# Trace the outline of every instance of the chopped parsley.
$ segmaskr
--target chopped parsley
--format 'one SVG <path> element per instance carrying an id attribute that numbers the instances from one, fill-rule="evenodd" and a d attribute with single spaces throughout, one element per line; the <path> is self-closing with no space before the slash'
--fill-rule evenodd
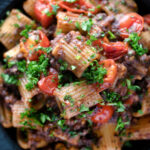
<path id="1" fill-rule="evenodd" d="M 89 19 L 89 20 L 82 22 L 81 27 L 82 30 L 85 31 L 89 32 L 91 29 L 93 25 L 93 23 L 92 19 Z"/>
<path id="2" fill-rule="evenodd" d="M 111 40 L 117 39 L 116 38 L 116 36 L 110 31 L 108 31 L 110 41 Z"/>
<path id="3" fill-rule="evenodd" d="M 75 26 L 79 31 L 81 27 L 80 28 L 80 23 L 79 22 L 75 22 Z"/>
<path id="4" fill-rule="evenodd" d="M 65 124 L 65 120 L 58 120 L 57 125 L 64 131 L 68 128 Z"/>
<path id="5" fill-rule="evenodd" d="M 36 51 L 41 50 L 47 53 L 47 54 L 51 52 L 52 51 L 52 47 L 45 47 L 39 46 L 33 50 L 35 50 Z"/>
<path id="6" fill-rule="evenodd" d="M 65 101 L 69 101 L 71 104 L 72 107 L 73 105 L 75 100 L 73 99 L 71 95 L 65 95 L 64 98 Z"/>
<path id="7" fill-rule="evenodd" d="M 20 61 L 19 61 L 16 63 L 17 65 L 18 70 L 23 73 L 24 72 L 26 71 L 26 61 L 24 60 Z"/>
<path id="8" fill-rule="evenodd" d="M 89 111 L 89 108 L 84 105 L 85 104 L 81 104 L 80 108 L 80 112 L 84 112 Z"/>
<path id="9" fill-rule="evenodd" d="M 143 45 L 141 44 L 139 44 L 139 39 L 140 41 L 141 37 L 139 37 L 137 33 L 131 33 L 129 37 L 130 38 L 125 39 L 125 41 L 129 43 L 131 47 L 136 53 L 137 55 L 141 56 L 148 52 L 148 49 L 143 48 Z"/>
<path id="10" fill-rule="evenodd" d="M 100 64 L 96 61 L 92 61 L 94 62 L 90 64 L 90 68 L 89 66 L 85 71 L 82 76 L 83 77 L 86 79 L 88 84 L 97 83 L 103 83 L 103 79 L 107 72 L 107 71 L 105 68 L 104 69 L 102 65 L 98 65 Z"/>
<path id="11" fill-rule="evenodd" d="M 51 7 L 52 5 L 52 12 L 50 12 L 49 8 L 44 9 L 44 10 L 45 11 L 41 12 L 45 14 L 49 17 L 53 15 L 56 15 L 57 13 L 58 8 L 59 10 L 59 6 L 57 5 L 53 5 L 52 3 Z"/>
<path id="12" fill-rule="evenodd" d="M 117 112 L 121 112 L 125 111 L 125 107 L 122 102 L 121 100 L 120 102 L 121 97 L 118 93 L 114 92 L 106 92 L 104 91 L 103 93 L 105 96 L 106 101 L 110 104 L 107 105 L 115 106 L 117 108 Z"/>
<path id="13" fill-rule="evenodd" d="M 18 85 L 19 81 L 18 80 L 18 76 L 16 75 L 3 74 L 5 73 L 1 74 L 1 76 L 3 79 L 5 83 L 12 85 Z"/>
<path id="14" fill-rule="evenodd" d="M 125 126 L 130 124 L 130 122 L 129 121 L 125 122 L 124 123 L 121 117 L 119 117 L 117 121 L 117 125 L 115 130 L 118 131 L 123 131 L 125 128 Z"/>
<path id="15" fill-rule="evenodd" d="M 127 79 L 126 80 L 126 81 L 128 89 L 135 91 L 142 89 L 140 87 L 136 85 L 132 85 L 131 82 L 131 80 Z"/>
<path id="16" fill-rule="evenodd" d="M 37 84 L 41 74 L 42 73 L 45 75 L 47 75 L 47 68 L 49 64 L 49 59 L 44 56 L 46 55 L 42 55 L 39 57 L 39 61 L 33 61 L 29 62 L 28 66 L 27 67 L 26 73 L 28 81 L 28 83 L 26 85 L 26 89 L 29 90 L 30 90 Z"/>
<path id="17" fill-rule="evenodd" d="M 90 35 L 90 39 L 86 41 L 87 46 L 88 45 L 92 45 L 92 42 L 98 40 L 96 36 L 97 35 Z"/>
<path id="18" fill-rule="evenodd" d="M 20 32 L 20 35 L 26 38 L 27 39 L 29 35 L 28 34 L 31 30 L 32 29 L 32 25 L 25 25 L 25 29 Z"/>
<path id="19" fill-rule="evenodd" d="M 26 118 L 28 119 L 22 122 L 19 122 L 25 126 L 28 126 L 34 128 L 32 125 L 33 125 L 33 123 L 37 125 L 43 126 L 46 121 L 51 121 L 50 117 L 46 114 L 44 113 L 37 112 L 37 110 L 36 110 L 32 108 L 30 109 L 25 109 L 25 111 L 21 113 L 20 118 L 22 119 Z"/>

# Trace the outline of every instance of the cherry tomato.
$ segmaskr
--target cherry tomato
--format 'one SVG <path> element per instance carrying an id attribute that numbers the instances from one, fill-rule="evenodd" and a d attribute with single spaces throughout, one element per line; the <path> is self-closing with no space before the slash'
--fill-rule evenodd
<path id="1" fill-rule="evenodd" d="M 92 121 L 92 122 L 97 123 L 98 123 L 102 124 L 107 122 L 111 119 L 114 112 L 114 110 L 112 106 L 104 106 L 98 105 L 99 108 L 97 112 L 91 117 Z"/>
<path id="2" fill-rule="evenodd" d="M 106 60 L 100 61 L 99 63 L 101 66 L 102 64 L 105 69 L 106 67 L 107 73 L 107 74 L 105 78 L 104 77 L 104 82 L 108 82 L 113 83 L 116 77 L 117 73 L 117 66 L 114 60 L 110 59 L 108 59 Z"/>
<path id="3" fill-rule="evenodd" d="M 50 75 L 48 76 L 43 78 L 38 82 L 38 86 L 40 90 L 46 94 L 50 95 L 48 96 L 53 96 L 53 92 L 54 92 L 58 85 L 58 76 L 56 75 Z"/>
<path id="4" fill-rule="evenodd" d="M 149 26 L 150 24 L 150 14 L 148 14 L 144 16 L 144 20 L 146 24 L 147 23 Z"/>
<path id="5" fill-rule="evenodd" d="M 102 45 L 104 51 L 105 51 L 107 59 L 108 58 L 115 59 L 115 60 L 118 59 L 123 56 L 128 52 L 128 45 L 122 42 L 107 43 L 103 42 Z"/>
<path id="6" fill-rule="evenodd" d="M 117 75 L 117 66 L 114 60 L 112 59 L 105 59 L 107 60 L 100 61 L 99 64 L 102 65 L 103 65 L 103 66 L 107 71 L 107 73 L 103 80 L 104 81 L 103 84 L 98 84 L 97 82 L 96 87 L 98 92 L 100 92 L 110 87 L 111 87 L 115 80 Z"/>
<path id="7" fill-rule="evenodd" d="M 35 15 L 37 19 L 42 25 L 42 26 L 46 28 L 51 24 L 53 20 L 53 16 L 54 16 L 52 13 L 53 9 L 51 5 L 52 4 L 51 0 L 36 0 L 34 8 Z"/>
<path id="8" fill-rule="evenodd" d="M 50 46 L 50 42 L 46 36 L 42 31 L 39 30 L 35 32 L 34 31 L 29 33 L 29 38 L 24 42 L 22 39 L 20 43 L 21 53 L 22 51 L 25 55 L 25 57 L 31 61 L 38 60 L 38 59 L 41 54 L 45 54 L 45 52 L 39 49 L 39 50 L 36 51 L 34 50 L 40 46 L 43 47 L 48 47 Z M 38 41 L 35 39 L 38 38 Z"/>
<path id="9" fill-rule="evenodd" d="M 99 10 L 93 6 L 95 5 L 93 5 L 89 2 L 85 0 L 78 0 L 74 2 L 71 3 L 67 2 L 66 2 L 62 0 L 62 1 L 59 2 L 59 6 L 62 8 L 67 10 L 71 12 L 78 13 L 89 13 L 87 12 L 95 13 Z M 90 9 L 93 9 L 93 11 L 88 10 Z M 81 7 L 78 9 L 76 8 Z"/>
<path id="10" fill-rule="evenodd" d="M 41 47 L 49 47 L 50 46 L 50 42 L 46 35 L 41 31 L 39 29 L 40 42 L 41 43 L 39 43 Z"/>
<path id="11" fill-rule="evenodd" d="M 130 33 L 135 32 L 137 32 L 139 35 L 143 29 L 144 25 L 144 21 L 143 17 L 139 15 L 136 13 L 130 13 L 125 15 L 119 20 L 119 24 L 120 36 L 123 38 L 128 38 Z"/>

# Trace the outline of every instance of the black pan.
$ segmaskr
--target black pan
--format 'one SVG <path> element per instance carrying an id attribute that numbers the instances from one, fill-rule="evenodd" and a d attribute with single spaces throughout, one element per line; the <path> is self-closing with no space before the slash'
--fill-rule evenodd
<path id="1" fill-rule="evenodd" d="M 17 144 L 16 139 L 16 134 L 15 129 L 4 129 L 4 128 L 0 126 L 0 150 L 21 150 Z M 0 0 L 0 19 L 4 19 L 6 16 L 6 12 L 12 9 L 13 8 L 17 8 L 22 9 L 22 4 L 24 0 Z M 145 140 L 147 141 L 133 141 L 127 144 L 123 148 L 123 150 L 150 150 L 150 140 Z M 142 15 L 150 13 L 150 0 L 134 0 L 137 2 L 139 9 L 139 13 Z M 2 54 L 5 49 L 4 48 L 1 44 L 0 47 L 1 53 L 0 58 L 2 61 Z"/>

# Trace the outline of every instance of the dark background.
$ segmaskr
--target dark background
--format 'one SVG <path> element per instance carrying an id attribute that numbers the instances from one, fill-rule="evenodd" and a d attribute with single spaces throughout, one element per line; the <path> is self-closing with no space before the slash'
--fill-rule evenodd
<path id="1" fill-rule="evenodd" d="M 4 128 L 0 126 L 0 150 L 21 150 L 17 144 L 16 141 L 16 134 L 15 129 L 4 129 Z M 6 11 L 11 10 L 13 8 L 20 8 L 21 10 L 23 0 L 0 0 L 0 19 L 3 19 L 5 17 Z M 147 141 L 131 141 L 130 143 L 126 144 L 128 146 L 124 146 L 123 150 L 150 150 L 150 140 L 145 140 Z M 142 15 L 150 13 L 150 0 L 134 0 L 138 3 L 139 13 Z M 4 49 L 2 45 L 0 45 L 1 52 L 0 53 L 0 59 L 2 59 L 2 57 L 3 49 Z"/>

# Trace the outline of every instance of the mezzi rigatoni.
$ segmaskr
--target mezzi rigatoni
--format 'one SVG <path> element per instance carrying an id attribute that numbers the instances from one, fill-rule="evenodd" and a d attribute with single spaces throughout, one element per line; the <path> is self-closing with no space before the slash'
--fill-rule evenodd
<path id="1" fill-rule="evenodd" d="M 17 130 L 17 140 L 20 147 L 24 149 L 31 149 L 32 145 L 30 141 L 33 140 L 34 140 L 36 147 L 37 148 L 42 148 L 48 145 L 48 142 L 44 139 L 45 138 L 39 135 L 36 135 L 36 131 L 34 132 L 33 132 L 30 130 L 25 130 L 26 132 L 26 138 L 24 138 L 23 134 L 22 136 L 22 131 L 19 127 Z"/>
<path id="2" fill-rule="evenodd" d="M 88 17 L 84 16 L 80 16 L 79 14 L 75 14 L 70 12 L 60 12 L 62 11 L 58 12 L 57 17 L 56 15 L 57 19 L 57 27 L 56 32 L 60 31 L 64 33 L 67 33 L 73 30 L 80 30 L 82 31 L 81 27 L 80 29 L 82 22 L 83 24 L 83 22 L 88 20 Z"/>
<path id="3" fill-rule="evenodd" d="M 100 57 L 100 56 L 93 47 L 90 46 L 86 44 L 86 40 L 85 39 L 79 32 L 71 31 L 65 36 L 59 42 L 54 48 L 52 52 L 52 55 L 56 58 L 60 58 L 67 62 L 68 64 L 68 69 L 70 70 L 79 78 L 81 77 L 83 73 L 90 64 L 92 62 Z M 75 69 L 72 69 L 73 68 Z"/>
<path id="4" fill-rule="evenodd" d="M 27 14 L 33 18 L 35 18 L 34 7 L 36 0 L 26 0 L 23 5 L 23 8 Z"/>
<path id="5" fill-rule="evenodd" d="M 3 126 L 3 127 L 7 128 L 11 128 L 12 126 L 12 112 L 10 108 L 5 105 L 7 104 L 1 103 L 0 104 L 0 121 Z"/>
<path id="6" fill-rule="evenodd" d="M 72 83 L 68 86 L 60 88 L 62 89 L 57 89 L 54 93 L 55 96 L 59 107 L 63 114 L 63 116 L 65 119 L 69 119 L 81 113 L 82 111 L 81 112 L 82 107 L 86 107 L 89 108 L 95 105 L 101 101 L 102 99 L 98 92 L 97 92 L 93 86 L 94 85 L 87 85 L 84 81 L 78 84 Z"/>
<path id="7" fill-rule="evenodd" d="M 28 109 L 24 104 L 22 101 L 17 101 L 12 107 L 12 121 L 13 127 L 19 128 L 24 127 L 28 128 L 33 127 L 35 129 L 41 128 L 40 127 L 40 126 L 36 124 L 35 124 L 33 120 L 26 117 L 27 116 L 22 117 L 22 114 L 26 112 L 27 109 L 28 111 Z M 28 126 L 26 126 L 25 127 L 24 122 L 26 122 Z"/>
<path id="8" fill-rule="evenodd" d="M 20 45 L 19 44 L 17 45 L 11 49 L 7 51 L 3 54 L 4 58 L 9 58 L 9 60 L 13 60 L 16 59 L 17 56 L 20 52 Z"/>
<path id="9" fill-rule="evenodd" d="M 20 79 L 20 83 L 18 87 L 19 87 L 19 90 L 22 97 L 22 100 L 27 108 L 32 108 L 30 107 L 37 109 L 37 110 L 43 107 L 45 103 L 45 95 L 41 93 L 40 94 L 39 88 L 36 87 L 29 91 L 26 89 L 26 85 L 28 82 L 28 80 L 26 76 L 25 76 L 21 78 Z"/>
<path id="10" fill-rule="evenodd" d="M 23 14 L 18 10 L 17 9 L 13 9 L 10 13 L 6 20 L 5 20 L 3 24 L 0 28 L 0 41 L 7 49 L 11 49 L 12 48 L 16 45 L 19 40 L 21 36 L 20 37 L 20 32 L 24 29 L 26 25 L 30 25 L 34 27 L 35 27 L 35 25 L 33 21 L 29 18 Z"/>
<path id="11" fill-rule="evenodd" d="M 116 124 L 114 123 L 106 123 L 104 124 L 103 124 L 100 128 L 98 132 L 98 135 L 101 137 L 98 150 L 121 150 L 121 146 L 122 146 L 120 138 L 121 137 L 115 136 L 116 130 L 115 132 Z"/>

